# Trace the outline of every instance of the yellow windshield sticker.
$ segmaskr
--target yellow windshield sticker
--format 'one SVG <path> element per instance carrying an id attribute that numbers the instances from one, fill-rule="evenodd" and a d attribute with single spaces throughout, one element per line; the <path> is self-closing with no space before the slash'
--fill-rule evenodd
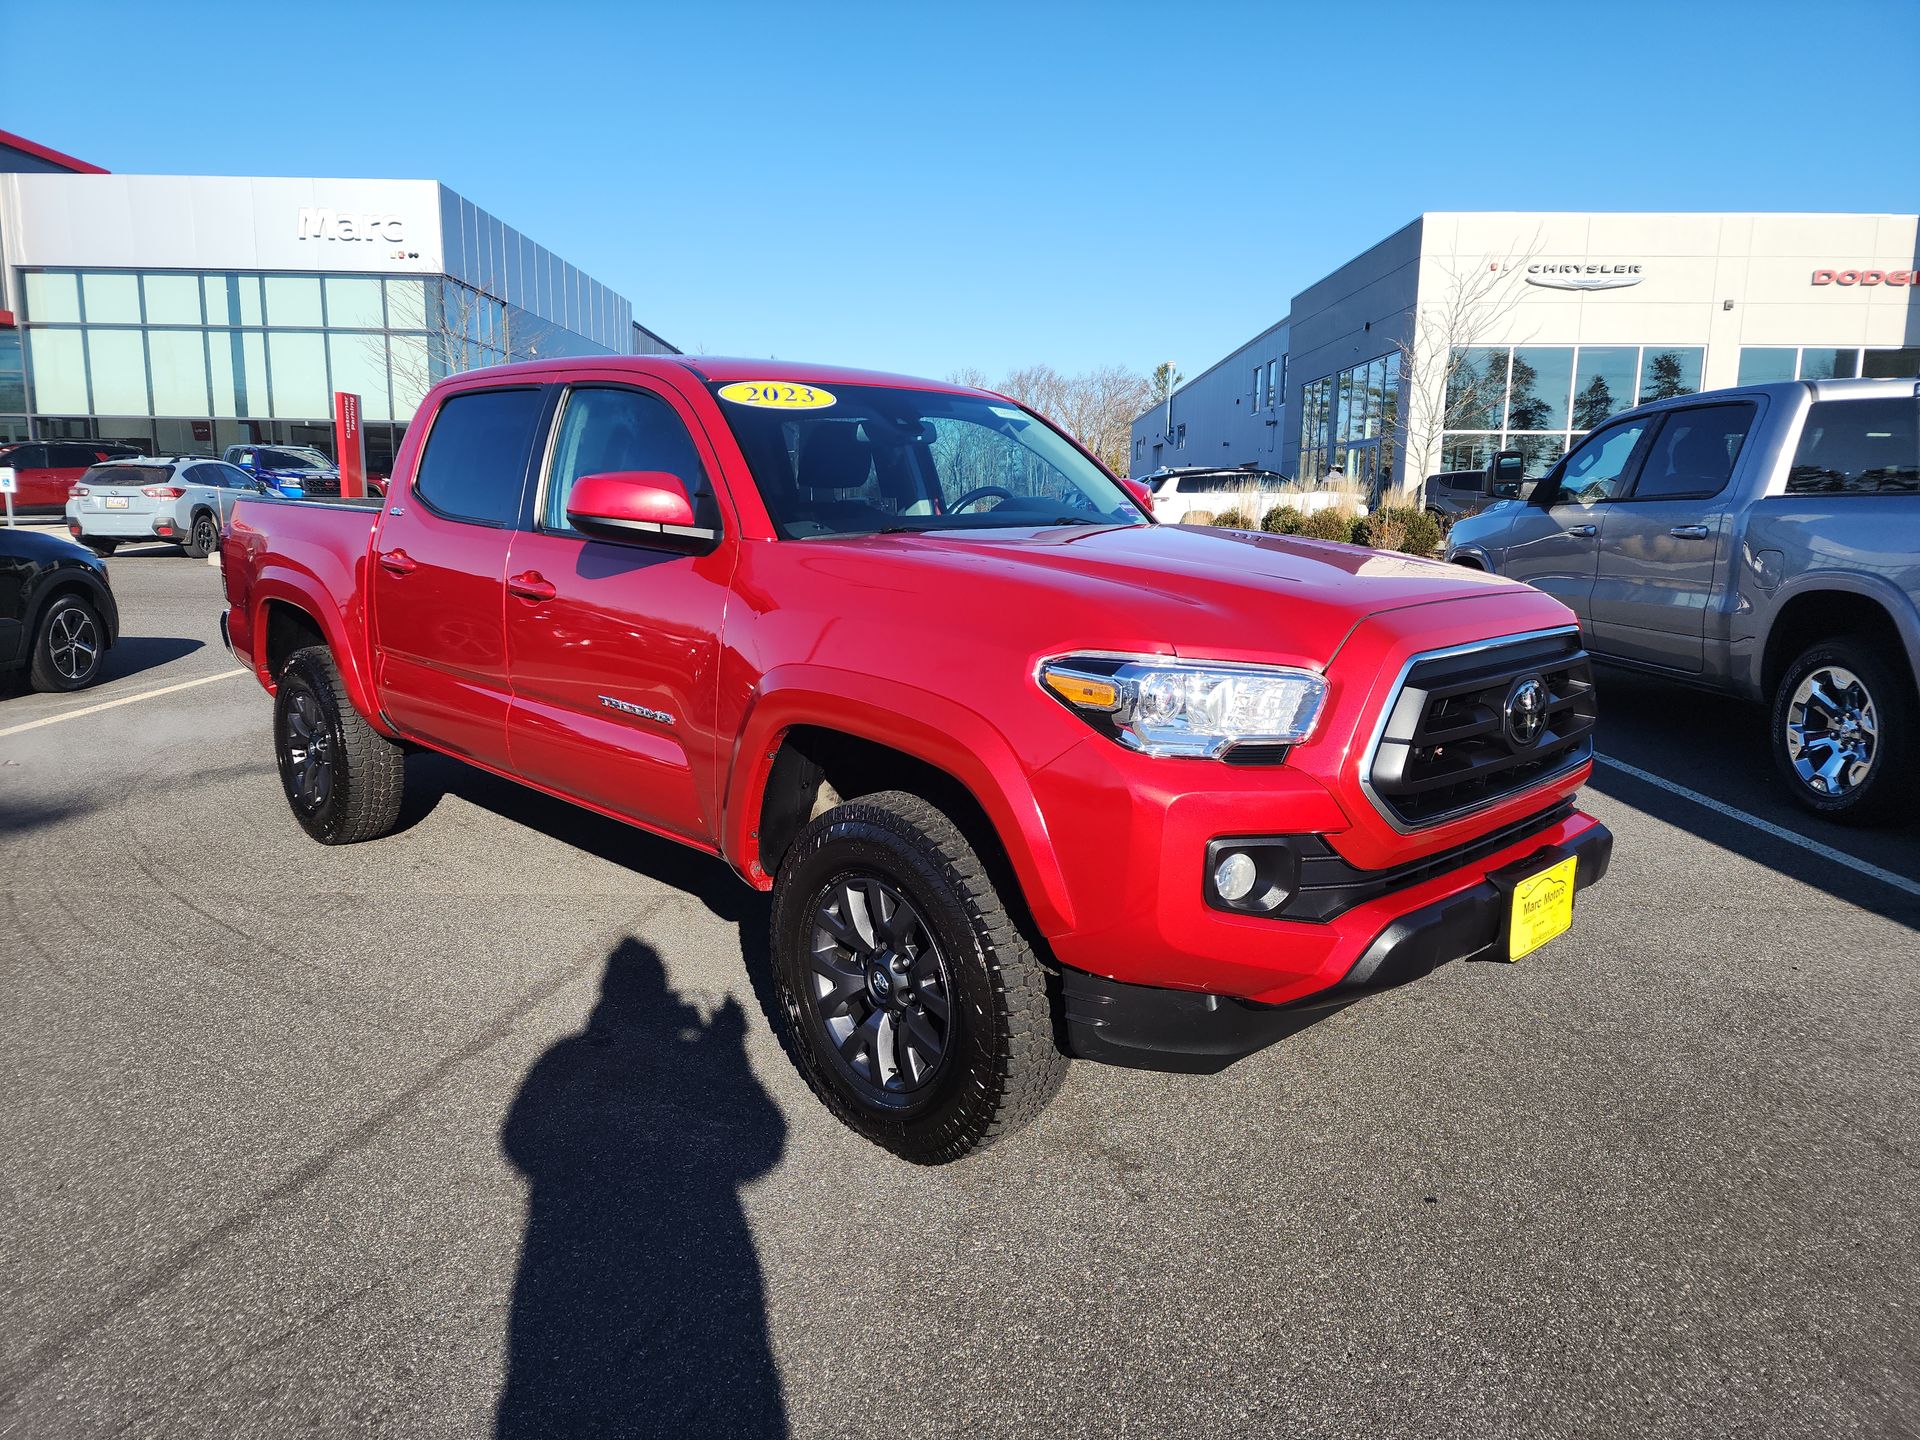
<path id="1" fill-rule="evenodd" d="M 815 386 L 775 381 L 753 381 L 728 384 L 718 391 L 720 398 L 735 404 L 778 409 L 814 409 L 830 407 L 836 403 L 836 397 L 830 392 Z"/>

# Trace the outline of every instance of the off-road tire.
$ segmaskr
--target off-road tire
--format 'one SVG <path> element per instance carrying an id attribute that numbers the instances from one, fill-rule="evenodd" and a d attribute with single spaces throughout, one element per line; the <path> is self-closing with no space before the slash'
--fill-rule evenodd
<path id="1" fill-rule="evenodd" d="M 204 559 L 219 547 L 219 523 L 210 512 L 198 511 L 192 518 L 188 537 L 183 543 L 183 551 L 188 558 Z"/>
<path id="2" fill-rule="evenodd" d="M 44 693 L 75 691 L 96 683 L 101 675 L 108 646 L 105 626 L 93 604 L 82 596 L 70 593 L 57 596 L 41 611 L 32 640 L 29 680 L 33 689 Z M 91 645 L 91 654 L 83 657 L 75 647 L 75 642 Z"/>
<path id="3" fill-rule="evenodd" d="M 1886 659 L 1867 639 L 1846 634 L 1808 647 L 1788 668 L 1774 694 L 1770 713 L 1769 740 L 1777 769 L 1796 800 L 1808 810 L 1840 824 L 1871 825 L 1909 819 L 1920 776 L 1920 707 L 1916 706 L 1914 682 L 1901 664 Z M 1833 665 L 1852 672 L 1871 694 L 1879 726 L 1875 750 L 1867 775 L 1842 795 L 1830 797 L 1817 794 L 1796 772 L 1788 748 L 1788 722 L 1794 695 L 1809 672 Z"/>
<path id="4" fill-rule="evenodd" d="M 388 833 L 398 821 L 404 785 L 404 753 L 402 747 L 375 732 L 352 705 L 332 654 L 324 645 L 299 649 L 288 659 L 277 679 L 274 720 L 276 759 L 288 802 L 302 828 L 315 840 L 330 845 L 358 843 Z M 301 723 L 325 737 L 331 771 L 325 795 L 311 803 L 299 792 L 292 717 L 302 715 Z"/>
<path id="5" fill-rule="evenodd" d="M 925 799 L 903 792 L 883 792 L 839 805 L 814 819 L 788 847 L 774 887 L 771 938 L 776 1004 L 788 1049 L 801 1073 L 833 1114 L 854 1131 L 908 1161 L 929 1165 L 948 1163 L 992 1144 L 1034 1119 L 1059 1088 L 1068 1062 L 1056 1047 L 1043 967 L 1017 926 L 980 857 L 948 815 Z M 841 1072 L 812 992 L 811 950 L 817 904 L 837 879 L 850 874 L 878 876 L 913 904 L 948 964 L 952 1002 L 946 1061 L 921 1094 L 887 1106 Z"/>

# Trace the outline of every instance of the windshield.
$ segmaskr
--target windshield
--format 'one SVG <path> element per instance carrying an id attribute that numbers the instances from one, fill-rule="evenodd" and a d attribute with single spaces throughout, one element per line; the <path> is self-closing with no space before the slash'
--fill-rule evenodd
<path id="1" fill-rule="evenodd" d="M 268 449 L 260 450 L 258 464 L 267 468 L 288 470 L 329 471 L 333 469 L 333 462 L 321 452 L 309 447 Z"/>
<path id="2" fill-rule="evenodd" d="M 1053 428 L 1018 406 L 978 396 L 865 385 L 805 386 L 779 382 L 743 382 L 712 387 L 746 458 L 779 535 L 793 539 L 917 531 L 1026 527 L 1066 524 L 1131 525 L 1149 523 L 1121 487 Z"/>

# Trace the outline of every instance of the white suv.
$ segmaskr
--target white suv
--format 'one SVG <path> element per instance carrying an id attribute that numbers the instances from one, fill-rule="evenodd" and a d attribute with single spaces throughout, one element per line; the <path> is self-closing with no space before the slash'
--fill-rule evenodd
<path id="1" fill-rule="evenodd" d="M 1168 470 L 1142 478 L 1153 492 L 1153 514 L 1161 523 L 1181 523 L 1191 510 L 1218 514 L 1235 508 L 1245 513 L 1249 527 L 1257 527 L 1266 512 L 1292 484 L 1286 477 L 1273 472 L 1238 469 L 1195 468 Z"/>
<path id="2" fill-rule="evenodd" d="M 239 468 L 202 456 L 112 461 L 90 467 L 73 486 L 66 507 L 67 528 L 74 538 L 101 555 L 110 555 L 119 544 L 161 541 L 180 543 L 189 557 L 203 558 L 217 548 L 221 531 L 238 499 L 260 495 L 261 485 Z"/>

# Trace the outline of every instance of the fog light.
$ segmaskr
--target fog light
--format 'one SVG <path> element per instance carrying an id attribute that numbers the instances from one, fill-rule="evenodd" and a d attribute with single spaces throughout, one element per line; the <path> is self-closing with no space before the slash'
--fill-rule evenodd
<path id="1" fill-rule="evenodd" d="M 1252 857 L 1243 852 L 1233 851 L 1222 858 L 1215 868 L 1213 877 L 1215 890 L 1222 899 L 1230 903 L 1239 902 L 1251 894 L 1258 877 L 1256 865 Z"/>

